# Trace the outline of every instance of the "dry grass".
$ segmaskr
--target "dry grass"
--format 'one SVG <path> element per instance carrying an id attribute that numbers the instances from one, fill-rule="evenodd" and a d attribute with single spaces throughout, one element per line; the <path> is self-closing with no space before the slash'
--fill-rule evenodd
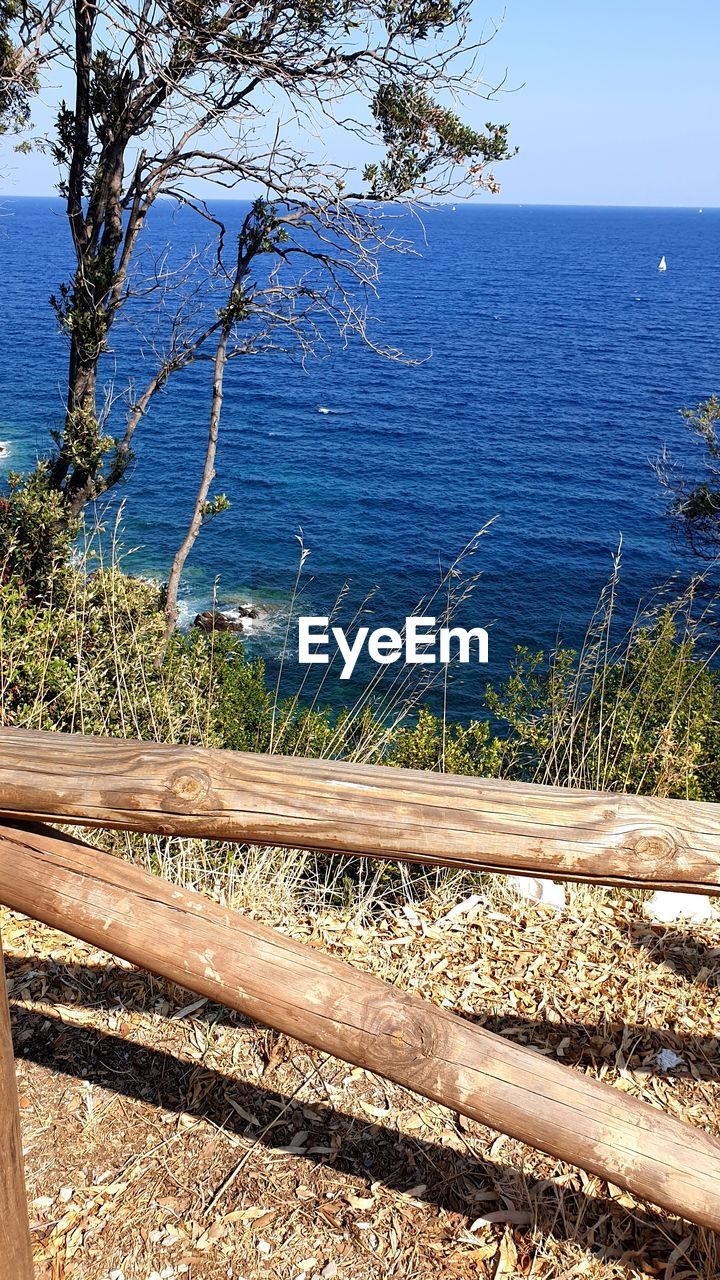
<path id="1" fill-rule="evenodd" d="M 582 1173 L 371 1076 L 290 1042 L 37 924 L 3 913 L 2 922 L 16 1037 L 28 1179 L 39 1277 L 55 1280 L 105 1280 L 116 1270 L 127 1280 L 223 1280 L 404 1277 L 663 1277 L 716 1277 L 720 1271 L 719 1237 L 668 1217 Z M 639 897 L 576 888 L 562 917 L 515 900 L 499 881 L 466 912 L 447 914 L 454 880 L 421 903 L 375 906 L 370 930 L 356 913 L 290 908 L 286 891 L 254 913 L 393 982 L 719 1134 L 718 1073 L 720 934 L 714 925 L 678 932 L 644 922 Z M 671 1049 L 679 1061 L 662 1070 L 657 1053 Z"/>

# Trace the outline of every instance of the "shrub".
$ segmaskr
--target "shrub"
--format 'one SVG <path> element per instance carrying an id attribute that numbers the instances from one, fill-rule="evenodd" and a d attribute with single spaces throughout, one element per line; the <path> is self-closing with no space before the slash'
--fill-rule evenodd
<path id="1" fill-rule="evenodd" d="M 466 727 L 456 723 L 445 723 L 426 707 L 420 709 L 416 725 L 398 728 L 388 748 L 387 763 L 401 767 L 468 775 L 498 776 L 502 769 L 503 742 L 492 734 L 488 721 L 473 721 Z"/>
<path id="2" fill-rule="evenodd" d="M 35 598 L 43 598 L 53 590 L 57 597 L 66 585 L 78 523 L 68 519 L 64 498 L 49 485 L 48 463 L 40 463 L 36 469 L 24 477 L 15 472 L 8 475 L 8 492 L 0 497 L 0 581 L 15 579 Z"/>
<path id="3" fill-rule="evenodd" d="M 488 692 L 488 707 L 504 728 L 505 747 L 502 769 L 506 776 L 561 785 L 693 799 L 720 798 L 718 755 L 720 740 L 720 683 L 706 656 L 698 652 L 698 641 L 682 605 L 666 608 L 656 620 L 637 625 L 614 651 L 601 641 L 587 646 L 580 655 L 562 649 L 546 663 L 542 655 L 520 650 L 513 675 L 502 690 Z"/>

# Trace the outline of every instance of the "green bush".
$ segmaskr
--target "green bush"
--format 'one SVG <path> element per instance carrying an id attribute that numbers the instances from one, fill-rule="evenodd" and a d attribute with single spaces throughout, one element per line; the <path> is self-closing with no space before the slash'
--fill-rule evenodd
<path id="1" fill-rule="evenodd" d="M 158 661 L 164 630 L 159 588 L 113 569 L 100 569 L 90 574 L 67 568 L 59 600 L 52 591 L 44 602 L 29 597 L 25 583 L 14 577 L 0 584 L 0 714 L 5 725 L 176 742 L 205 742 L 220 745 L 215 707 L 215 680 L 221 654 L 210 638 L 198 632 L 173 637 L 162 662 Z"/>
<path id="2" fill-rule="evenodd" d="M 714 800 L 720 798 L 720 683 L 717 673 L 701 653 L 682 609 L 667 608 L 652 624 L 636 627 L 619 647 L 611 652 L 601 643 L 579 656 L 563 649 L 546 662 L 542 655 L 520 650 L 512 677 L 501 690 L 488 693 L 488 707 L 502 728 L 506 745 L 501 769 L 506 776 L 563 785 L 683 798 Z"/>
<path id="3" fill-rule="evenodd" d="M 502 769 L 504 743 L 492 734 L 488 721 L 473 721 L 466 727 L 456 723 L 446 723 L 427 708 L 420 708 L 416 725 L 399 727 L 389 745 L 386 763 L 392 765 L 428 771 L 440 771 L 455 774 L 483 776 L 498 776 Z"/>
<path id="4" fill-rule="evenodd" d="M 49 484 L 48 463 L 40 462 L 36 469 L 24 477 L 17 473 L 9 474 L 7 492 L 0 497 L 0 581 L 16 579 L 34 598 L 42 598 L 52 593 L 57 598 L 67 586 L 74 543 L 78 530 L 78 522 L 68 519 L 64 498 Z"/>
<path id="5" fill-rule="evenodd" d="M 17 576 L 0 582 L 0 714 L 5 725 L 130 737 L 176 743 L 199 743 L 236 750 L 317 756 L 358 756 L 368 749 L 378 727 L 369 711 L 357 716 L 304 707 L 296 697 L 275 702 L 262 659 L 248 660 L 240 637 L 229 633 L 175 632 L 163 654 L 165 623 L 161 588 L 113 568 L 101 568 L 89 573 L 65 567 L 61 591 L 50 588 L 45 599 L 38 600 Z"/>

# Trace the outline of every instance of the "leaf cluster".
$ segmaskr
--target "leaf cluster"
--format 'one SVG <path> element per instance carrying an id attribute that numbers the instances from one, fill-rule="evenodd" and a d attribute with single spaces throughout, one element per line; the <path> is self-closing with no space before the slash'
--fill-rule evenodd
<path id="1" fill-rule="evenodd" d="M 49 464 L 40 462 L 36 469 L 26 476 L 10 473 L 7 492 L 0 497 L 0 580 L 16 579 L 23 591 L 42 599 L 53 589 L 61 594 L 69 574 L 73 545 L 77 530 L 76 522 L 69 521 L 62 497 L 50 483 Z"/>
<path id="2" fill-rule="evenodd" d="M 655 466 L 661 482 L 670 494 L 669 512 L 691 549 L 702 559 L 715 559 L 720 549 L 720 397 L 713 395 L 692 408 L 681 410 L 681 416 L 695 442 L 700 448 L 699 462 L 692 475 L 677 467 L 667 452 Z"/>
<path id="3" fill-rule="evenodd" d="M 372 108 L 386 151 L 384 160 L 365 167 L 364 176 L 370 187 L 370 197 L 383 200 L 397 198 L 424 186 L 438 167 L 469 165 L 478 180 L 486 163 L 504 160 L 509 155 L 508 126 L 487 124 L 485 132 L 479 132 L 463 122 L 457 114 L 434 99 L 426 89 L 407 82 L 400 84 L 392 81 L 381 85 L 373 99 Z"/>

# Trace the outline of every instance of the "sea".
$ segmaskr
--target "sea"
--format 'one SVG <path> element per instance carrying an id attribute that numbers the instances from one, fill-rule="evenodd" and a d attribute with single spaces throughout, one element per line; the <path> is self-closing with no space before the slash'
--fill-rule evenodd
<path id="1" fill-rule="evenodd" d="M 277 350 L 240 357 L 227 368 L 215 492 L 225 492 L 232 507 L 206 524 L 188 563 L 181 591 L 184 624 L 204 608 L 252 606 L 259 616 L 247 624 L 249 651 L 264 656 L 283 693 L 308 691 L 337 707 L 357 697 L 377 668 L 363 658 L 351 682 L 339 680 L 339 666 L 302 668 L 297 663 L 296 615 L 331 616 L 336 625 L 401 628 L 408 614 L 440 614 L 448 599 L 466 596 L 456 620 L 488 629 L 489 662 L 456 667 L 427 693 L 461 721 L 482 715 L 484 687 L 507 680 L 518 645 L 545 651 L 580 644 L 622 542 L 616 623 L 622 628 L 659 589 L 679 590 L 696 566 L 674 532 L 653 464 L 665 446 L 691 470 L 700 458 L 678 412 L 720 389 L 720 210 L 517 206 L 490 202 L 441 206 L 405 220 L 402 230 L 413 252 L 384 254 L 369 330 L 374 345 L 396 347 L 405 358 L 390 360 L 358 340 L 330 339 L 315 356 Z M 67 352 L 47 297 L 71 274 L 71 250 L 60 200 L 6 197 L 0 203 L 1 324 L 0 371 L 0 469 L 24 469 L 50 448 L 50 430 L 61 425 Z M 137 431 L 135 462 L 121 490 L 99 513 L 131 571 L 162 579 L 187 524 L 202 464 L 212 367 L 202 361 L 170 381 Z M 130 305 L 103 368 L 111 428 L 122 430 L 128 372 L 139 388 L 153 369 L 149 317 L 158 297 L 152 290 Z M 147 260 L 175 268 L 203 244 L 204 228 L 194 213 L 165 202 L 155 207 L 145 235 Z M 247 207 L 240 202 L 220 210 L 230 229 L 238 227 Z M 484 529 L 472 555 L 447 574 L 459 554 Z M 379 673 L 397 685 L 400 666 Z"/>

